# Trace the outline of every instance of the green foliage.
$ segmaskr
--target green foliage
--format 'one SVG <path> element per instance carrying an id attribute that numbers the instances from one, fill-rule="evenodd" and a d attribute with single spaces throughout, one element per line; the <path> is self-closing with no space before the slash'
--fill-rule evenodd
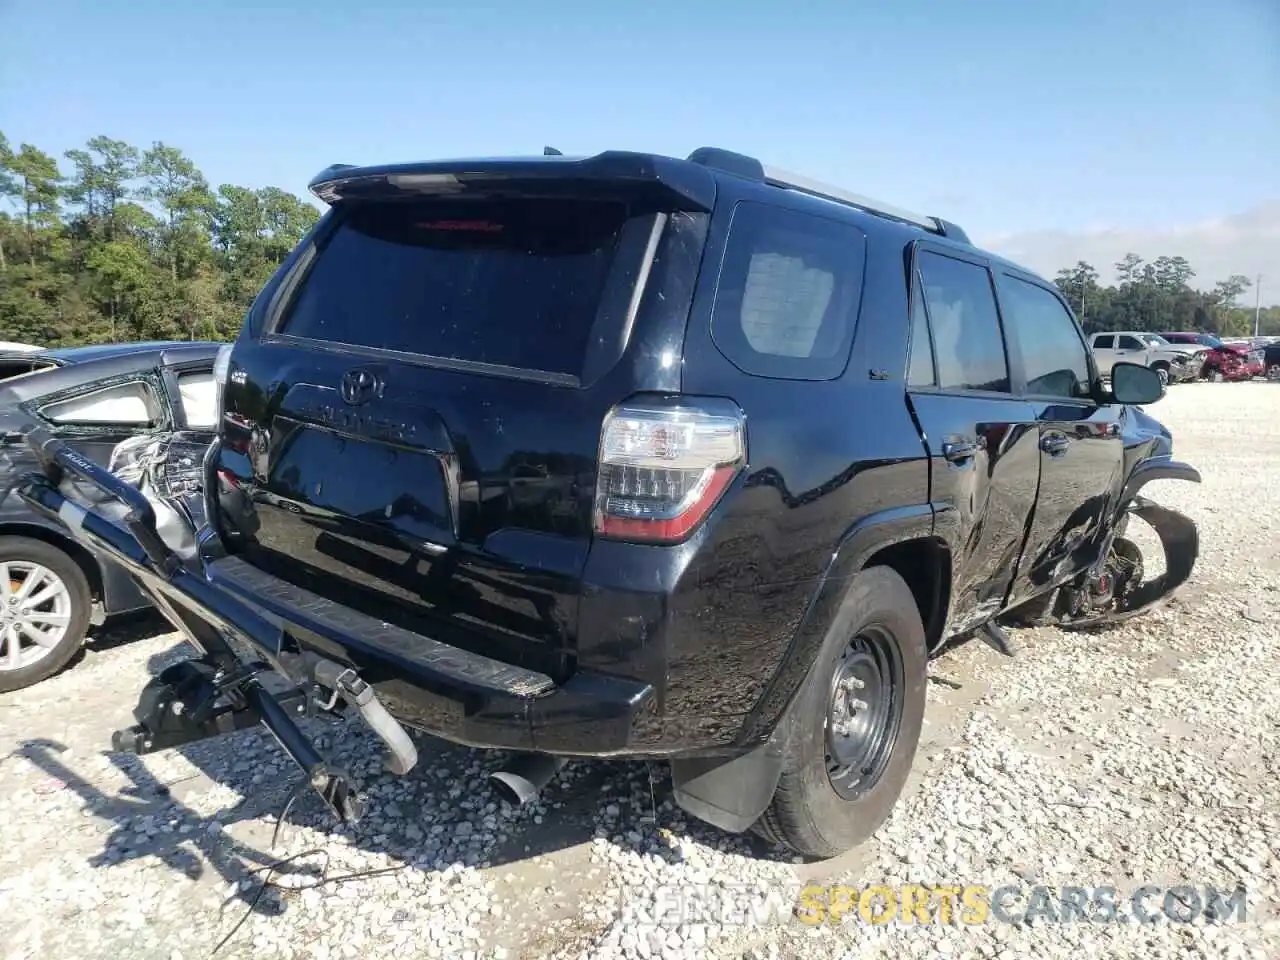
<path id="1" fill-rule="evenodd" d="M 156 141 L 146 151 L 101 135 L 64 154 L 72 169 L 65 175 L 54 158 L 27 143 L 15 149 L 0 131 L 0 338 L 52 346 L 143 339 L 230 339 L 255 296 L 317 218 L 315 207 L 276 187 L 255 189 L 223 184 L 214 191 L 194 163 L 175 147 Z M 1204 292 L 1193 289 L 1194 269 L 1183 257 L 1160 257 L 1149 263 L 1130 253 L 1115 266 L 1119 280 L 1116 286 L 1101 286 L 1099 271 L 1084 261 L 1059 272 L 1056 281 L 1088 330 L 1205 330 L 1226 335 L 1248 335 L 1253 331 L 1253 311 L 1240 302 L 1251 285 L 1248 278 L 1236 275 Z M 1262 310 L 1260 332 L 1280 335 L 1280 306 Z"/>
<path id="2" fill-rule="evenodd" d="M 63 155 L 71 167 L 65 173 L 54 158 L 26 143 L 14 149 L 0 132 L 0 338 L 50 346 L 146 339 L 229 339 L 236 334 L 247 306 L 319 215 L 313 206 L 274 186 L 259 190 L 226 185 L 213 192 L 198 167 L 178 149 L 157 141 L 146 151 L 102 135 Z"/>
<path id="3" fill-rule="evenodd" d="M 1225 336 L 1247 336 L 1253 334 L 1254 310 L 1245 307 L 1238 301 L 1253 286 L 1247 277 L 1238 275 L 1217 283 L 1210 292 L 1196 290 L 1190 284 L 1196 274 L 1185 258 L 1161 256 L 1148 263 L 1132 252 L 1114 265 L 1118 281 L 1116 286 L 1100 286 L 1098 270 L 1084 260 L 1058 272 L 1055 281 L 1088 332 L 1115 330 L 1168 331 L 1205 331 Z M 1280 335 L 1280 306 L 1261 310 L 1259 329 L 1260 335 Z"/>

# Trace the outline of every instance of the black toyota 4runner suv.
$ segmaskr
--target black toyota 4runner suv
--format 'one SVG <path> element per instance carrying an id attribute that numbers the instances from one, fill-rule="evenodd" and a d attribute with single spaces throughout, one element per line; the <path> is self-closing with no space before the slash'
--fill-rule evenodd
<path id="1" fill-rule="evenodd" d="M 516 799 L 535 791 L 567 756 L 670 759 L 676 800 L 691 813 L 733 832 L 750 828 L 805 855 L 832 856 L 869 836 L 889 813 L 909 773 L 925 712 L 926 658 L 950 639 L 981 631 L 1003 647 L 996 618 L 1014 611 L 1080 619 L 1121 602 L 1120 566 L 1108 563 L 1122 514 L 1145 478 L 1196 474 L 1171 460 L 1167 430 L 1121 401 L 1150 402 L 1162 394 L 1157 377 L 1141 366 L 1118 364 L 1104 394 L 1076 320 L 1052 283 L 972 246 L 958 226 L 774 171 L 741 154 L 703 148 L 685 160 L 633 153 L 327 168 L 310 187 L 332 207 L 260 294 L 217 374 L 223 385 L 221 434 L 207 458 L 207 529 L 199 561 L 167 565 L 111 532 L 141 578 L 191 625 L 194 612 L 333 704 L 356 704 L 407 770 L 416 758 L 401 725 L 518 756 L 499 776 Z M 164 723 L 140 707 L 137 749 L 152 748 Z M 1194 558 L 1194 527 L 1180 545 Z M 289 723 L 267 709 L 273 731 Z"/>

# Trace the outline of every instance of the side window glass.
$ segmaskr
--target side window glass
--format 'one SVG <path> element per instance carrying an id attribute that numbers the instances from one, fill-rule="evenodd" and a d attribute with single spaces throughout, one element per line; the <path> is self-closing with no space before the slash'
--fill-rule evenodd
<path id="1" fill-rule="evenodd" d="M 938 385 L 944 389 L 978 390 L 1008 392 L 1010 388 L 1007 360 L 990 276 L 986 267 L 923 250 L 918 258 L 932 330 L 936 357 Z"/>
<path id="2" fill-rule="evenodd" d="M 758 376 L 820 380 L 838 377 L 847 363 L 861 293 L 866 241 L 864 234 L 851 224 L 743 200 L 735 208 L 719 276 L 711 322 L 712 337 L 722 353 L 744 372 Z"/>
<path id="3" fill-rule="evenodd" d="M 1094 349 L 1113 349 L 1115 336 L 1109 335 L 1095 337 L 1093 344 Z"/>
<path id="4" fill-rule="evenodd" d="M 131 381 L 102 388 L 45 405 L 38 412 L 47 419 L 60 425 L 116 425 L 143 428 L 153 426 L 161 420 L 160 406 L 149 385 L 141 381 Z"/>
<path id="5" fill-rule="evenodd" d="M 0 362 L 0 380 L 4 380 L 19 375 L 28 373 L 33 370 L 33 366 L 30 361 L 22 360 L 16 361 L 8 361 Z"/>
<path id="6" fill-rule="evenodd" d="M 913 284 L 911 318 L 912 322 L 908 382 L 909 386 L 936 386 L 935 364 L 923 294 L 918 275 Z"/>
<path id="7" fill-rule="evenodd" d="M 1088 396 L 1090 378 L 1087 353 L 1074 319 L 1058 298 L 1044 288 L 1005 274 L 1001 294 L 1007 328 L 1014 331 L 1027 381 L 1027 392 L 1032 395 L 1071 398 Z M 1122 343 L 1135 338 L 1121 337 Z"/>
<path id="8" fill-rule="evenodd" d="M 177 376 L 180 398 L 189 428 L 195 430 L 215 429 L 217 425 L 216 390 L 212 370 L 206 371 L 183 373 Z"/>
<path id="9" fill-rule="evenodd" d="M 1119 348 L 1127 350 L 1139 350 L 1144 347 L 1135 337 L 1129 336 L 1121 336 L 1119 339 Z"/>

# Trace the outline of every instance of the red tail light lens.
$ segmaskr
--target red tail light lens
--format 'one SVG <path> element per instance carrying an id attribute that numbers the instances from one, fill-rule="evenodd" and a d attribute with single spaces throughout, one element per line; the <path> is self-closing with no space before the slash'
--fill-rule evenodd
<path id="1" fill-rule="evenodd" d="M 598 535 L 622 539 L 669 543 L 685 539 L 709 513 L 745 463 L 744 423 L 740 415 L 712 411 L 694 405 L 674 407 L 631 404 L 616 408 L 606 417 L 602 431 L 595 509 L 595 529 Z"/>

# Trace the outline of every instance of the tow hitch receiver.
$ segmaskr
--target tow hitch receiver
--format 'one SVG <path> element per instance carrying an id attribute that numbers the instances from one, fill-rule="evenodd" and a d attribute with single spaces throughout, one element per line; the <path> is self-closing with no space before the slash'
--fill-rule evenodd
<path id="1" fill-rule="evenodd" d="M 302 771 L 313 788 L 336 816 L 351 824 L 359 818 L 362 804 L 347 774 L 329 765 L 295 723 L 293 717 L 309 717 L 317 714 L 316 687 L 305 685 L 280 694 L 269 693 L 256 678 L 262 666 L 251 666 L 225 670 L 207 659 L 194 659 L 170 666 L 143 688 L 134 714 L 137 724 L 112 734 L 112 749 L 142 755 L 263 724 Z"/>

